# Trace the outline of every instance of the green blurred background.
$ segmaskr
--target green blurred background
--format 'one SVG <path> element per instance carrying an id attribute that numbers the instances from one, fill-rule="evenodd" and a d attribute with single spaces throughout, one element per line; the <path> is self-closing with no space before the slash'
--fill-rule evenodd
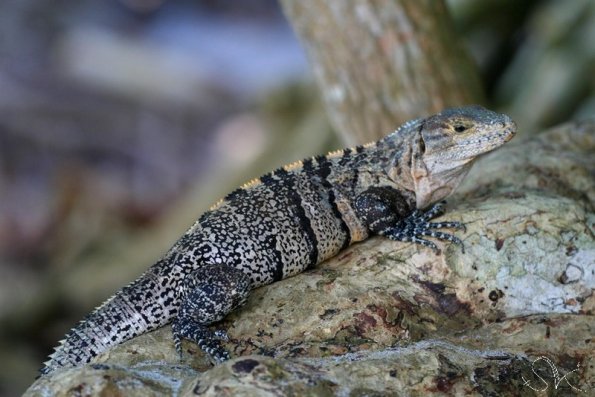
<path id="1" fill-rule="evenodd" d="M 282 164 L 343 145 L 330 128 L 303 53 L 275 0 L 218 0 L 202 1 L 130 0 L 94 1 L 4 0 L 0 6 L 0 396 L 18 395 L 31 383 L 45 355 L 77 320 L 155 261 L 202 212 L 233 186 Z M 595 109 L 595 1 L 449 0 L 448 4 L 461 36 L 479 66 L 490 106 L 513 116 L 523 136 L 567 120 L 592 117 Z"/>

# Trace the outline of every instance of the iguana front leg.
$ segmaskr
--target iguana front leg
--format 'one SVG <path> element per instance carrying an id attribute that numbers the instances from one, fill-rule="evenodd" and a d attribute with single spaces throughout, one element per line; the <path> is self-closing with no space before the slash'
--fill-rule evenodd
<path id="1" fill-rule="evenodd" d="M 438 252 L 438 248 L 435 243 L 422 237 L 431 237 L 452 242 L 460 245 L 464 250 L 461 239 L 453 235 L 435 230 L 433 229 L 449 228 L 464 229 L 464 225 L 459 222 L 430 222 L 430 220 L 442 214 L 444 201 L 437 203 L 425 211 L 418 210 L 410 211 L 403 196 L 397 189 L 387 186 L 371 188 L 358 195 L 354 206 L 356 213 L 372 233 L 384 236 L 396 241 L 411 242 L 424 245 Z"/>
<path id="2" fill-rule="evenodd" d="M 206 326 L 222 319 L 233 310 L 245 302 L 251 289 L 251 283 L 249 277 L 243 272 L 233 267 L 221 264 L 222 265 L 206 265 L 188 275 L 184 280 L 182 288 L 182 298 L 178 315 L 173 322 L 172 329 L 176 351 L 182 356 L 181 339 L 187 339 L 197 344 L 203 351 L 207 353 L 214 362 L 219 363 L 230 358 L 229 354 L 221 345 L 221 340 L 227 340 L 227 336 L 223 330 L 212 331 Z"/>

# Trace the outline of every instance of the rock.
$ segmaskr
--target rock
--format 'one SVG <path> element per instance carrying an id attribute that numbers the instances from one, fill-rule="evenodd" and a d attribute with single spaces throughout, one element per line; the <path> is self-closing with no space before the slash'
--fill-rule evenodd
<path id="1" fill-rule="evenodd" d="M 136 338 L 107 351 L 92 363 L 80 368 L 60 370 L 35 382 L 27 392 L 27 396 L 80 394 L 173 395 L 312 395 L 461 394 L 492 395 L 515 394 L 531 395 L 547 390 L 594 392 L 595 388 L 594 322 L 595 291 L 595 182 L 594 178 L 595 122 L 563 125 L 528 140 L 519 140 L 480 160 L 452 201 L 445 219 L 464 221 L 468 230 L 456 234 L 464 240 L 465 252 L 455 245 L 442 244 L 440 254 L 422 247 L 375 238 L 353 246 L 316 269 L 254 291 L 246 306 L 221 322 L 232 340 L 226 345 L 235 358 L 213 368 L 195 345 L 185 342 L 182 362 L 175 354 L 169 326 Z"/>

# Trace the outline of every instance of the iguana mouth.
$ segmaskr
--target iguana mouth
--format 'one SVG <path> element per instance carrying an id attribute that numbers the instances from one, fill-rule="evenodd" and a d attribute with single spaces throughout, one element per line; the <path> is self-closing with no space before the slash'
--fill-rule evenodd
<path id="1" fill-rule="evenodd" d="M 509 127 L 505 130 L 506 134 L 505 135 L 504 142 L 507 142 L 511 140 L 516 134 L 517 130 L 517 126 L 515 122 L 511 120 L 509 124 Z"/>

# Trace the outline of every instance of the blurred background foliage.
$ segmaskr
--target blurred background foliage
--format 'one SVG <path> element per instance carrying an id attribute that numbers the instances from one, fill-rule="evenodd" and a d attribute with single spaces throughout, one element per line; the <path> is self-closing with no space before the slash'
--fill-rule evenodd
<path id="1" fill-rule="evenodd" d="M 277 166 L 342 145 L 330 128 L 303 53 L 275 0 L 210 0 L 200 1 L 133 0 L 89 1 L 7 0 L 0 2 L 0 358 L 0 395 L 18 395 L 32 380 L 42 360 L 63 333 L 95 305 L 136 276 L 166 250 L 205 209 L 230 188 Z M 595 109 L 595 1 L 448 0 L 448 4 L 462 39 L 480 68 L 489 106 L 512 115 L 519 125 L 522 135 L 568 120 L 592 117 Z"/>

